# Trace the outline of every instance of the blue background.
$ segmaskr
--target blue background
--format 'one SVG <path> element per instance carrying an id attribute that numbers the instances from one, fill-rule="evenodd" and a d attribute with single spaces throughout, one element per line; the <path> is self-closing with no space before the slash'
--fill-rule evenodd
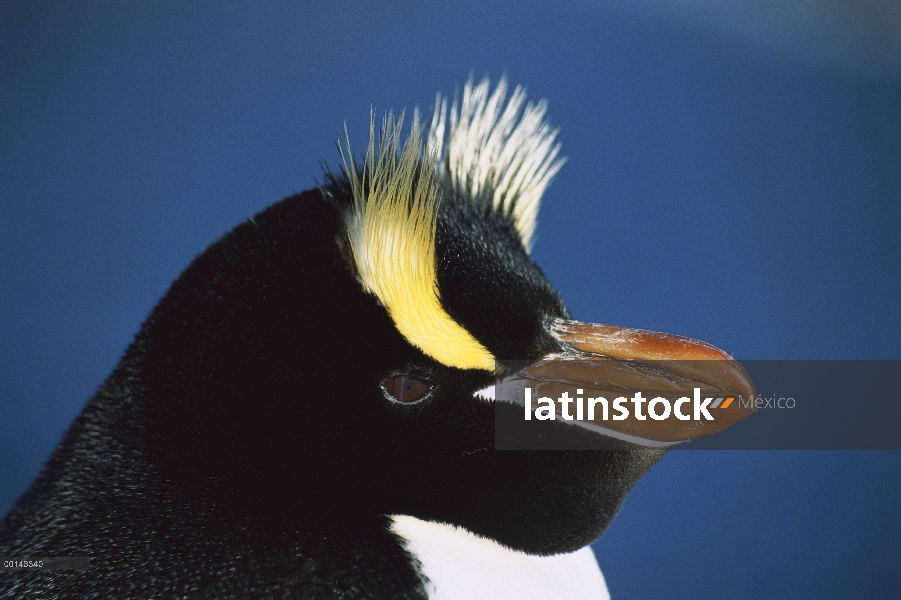
<path id="1" fill-rule="evenodd" d="M 545 197 L 534 255 L 579 319 L 665 331 L 707 340 L 741 359 L 900 359 L 901 332 L 901 10 L 888 1 L 803 3 L 612 0 L 606 2 L 406 4 L 375 8 L 368 3 L 73 3 L 5 2 L 0 5 L 0 463 L 0 515 L 23 492 L 69 423 L 112 368 L 155 303 L 188 262 L 221 234 L 270 203 L 314 185 L 322 162 L 340 163 L 334 143 L 345 121 L 358 148 L 366 138 L 369 109 L 430 108 L 437 90 L 452 95 L 471 72 L 525 84 L 532 99 L 547 98 L 568 161 Z M 901 452 L 672 452 L 638 484 L 606 535 L 594 545 L 614 598 L 901 597 Z"/>

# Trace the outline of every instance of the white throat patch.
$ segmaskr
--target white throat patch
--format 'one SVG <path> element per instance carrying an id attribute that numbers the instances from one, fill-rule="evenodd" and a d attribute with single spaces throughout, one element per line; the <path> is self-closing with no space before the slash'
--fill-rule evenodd
<path id="1" fill-rule="evenodd" d="M 587 546 L 573 553 L 548 556 L 531 555 L 505 548 L 495 541 L 477 536 L 461 528 L 420 520 L 406 515 L 394 515 L 392 530 L 406 541 L 406 548 L 421 562 L 423 574 L 429 579 L 428 592 L 431 600 L 476 600 L 480 599 L 503 600 L 555 599 L 566 600 L 609 600 L 609 593 L 591 548 Z"/>

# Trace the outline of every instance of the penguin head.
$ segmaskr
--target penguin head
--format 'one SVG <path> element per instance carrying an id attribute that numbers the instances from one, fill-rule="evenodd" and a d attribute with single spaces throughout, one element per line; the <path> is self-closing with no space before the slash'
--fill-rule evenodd
<path id="1" fill-rule="evenodd" d="M 571 317 L 562 299 L 529 255 L 541 196 L 561 166 L 554 132 L 544 121 L 545 104 L 529 105 L 518 87 L 508 100 L 505 81 L 491 93 L 487 81 L 468 85 L 452 108 L 440 96 L 428 131 L 414 114 L 411 132 L 403 141 L 402 120 L 388 116 L 378 137 L 373 124 L 366 156 L 358 163 L 347 144 L 342 150 L 344 170 L 327 174 L 321 186 L 270 206 L 213 244 L 189 266 L 152 313 L 120 366 L 119 374 L 133 391 L 133 428 L 125 432 L 183 493 L 200 494 L 252 518 L 270 517 L 306 528 L 400 514 L 452 524 L 525 552 L 543 554 L 573 550 L 593 541 L 606 529 L 633 484 L 657 461 L 666 449 L 617 440 L 604 450 L 556 451 L 500 451 L 495 449 L 496 404 L 485 391 L 506 375 L 501 360 L 536 361 L 573 352 L 580 344 L 564 333 Z M 611 355 L 609 346 L 589 350 Z"/>

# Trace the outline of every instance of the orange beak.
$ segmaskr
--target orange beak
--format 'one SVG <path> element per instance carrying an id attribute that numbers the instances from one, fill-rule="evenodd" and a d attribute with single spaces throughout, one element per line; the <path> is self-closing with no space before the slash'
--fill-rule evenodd
<path id="1" fill-rule="evenodd" d="M 542 358 L 504 381 L 519 389 L 529 387 L 532 400 L 546 398 L 554 401 L 557 418 L 575 412 L 574 403 L 564 403 L 561 398 L 566 391 L 573 400 L 578 395 L 588 403 L 593 398 L 604 398 L 611 406 L 615 399 L 623 399 L 630 410 L 627 418 L 602 418 L 599 409 L 590 420 L 586 406 L 581 422 L 574 418 L 570 422 L 619 438 L 654 445 L 667 445 L 720 432 L 755 411 L 754 403 L 747 400 L 755 395 L 754 386 L 745 370 L 725 352 L 704 342 L 669 334 L 550 318 L 545 325 L 548 331 L 561 345 L 564 351 Z M 667 418 L 659 419 L 664 402 L 657 401 L 654 407 L 648 406 L 658 397 L 672 407 L 679 405 L 679 410 L 670 410 Z M 704 414 L 713 417 L 699 419 L 695 407 L 698 397 L 704 402 Z M 641 406 L 632 400 L 637 391 L 644 400 Z M 655 417 L 649 419 L 648 410 L 656 407 Z"/>

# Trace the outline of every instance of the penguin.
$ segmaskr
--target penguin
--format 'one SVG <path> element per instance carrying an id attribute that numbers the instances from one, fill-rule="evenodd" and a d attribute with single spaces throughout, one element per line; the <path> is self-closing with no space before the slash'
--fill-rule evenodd
<path id="1" fill-rule="evenodd" d="M 522 407 L 494 398 L 508 359 L 569 365 L 578 355 L 625 361 L 683 358 L 728 359 L 727 354 L 692 339 L 575 322 L 559 294 L 530 256 L 541 198 L 564 162 L 543 102 L 528 103 L 523 88 L 470 80 L 453 103 L 439 94 L 428 126 L 415 112 L 406 136 L 402 116 L 387 115 L 378 133 L 372 116 L 369 143 L 361 159 L 353 153 L 345 130 L 338 173 L 327 168 L 319 186 L 276 203 L 239 225 L 200 254 L 177 279 L 150 315 L 117 366 L 69 428 L 40 475 L 0 523 L 0 557 L 86 557 L 89 569 L 0 571 L 0 598 L 605 598 L 608 589 L 589 545 L 605 531 L 631 488 L 674 443 L 639 431 L 590 431 L 596 449 L 497 451 L 494 425 L 501 406 L 520 415 Z"/>

